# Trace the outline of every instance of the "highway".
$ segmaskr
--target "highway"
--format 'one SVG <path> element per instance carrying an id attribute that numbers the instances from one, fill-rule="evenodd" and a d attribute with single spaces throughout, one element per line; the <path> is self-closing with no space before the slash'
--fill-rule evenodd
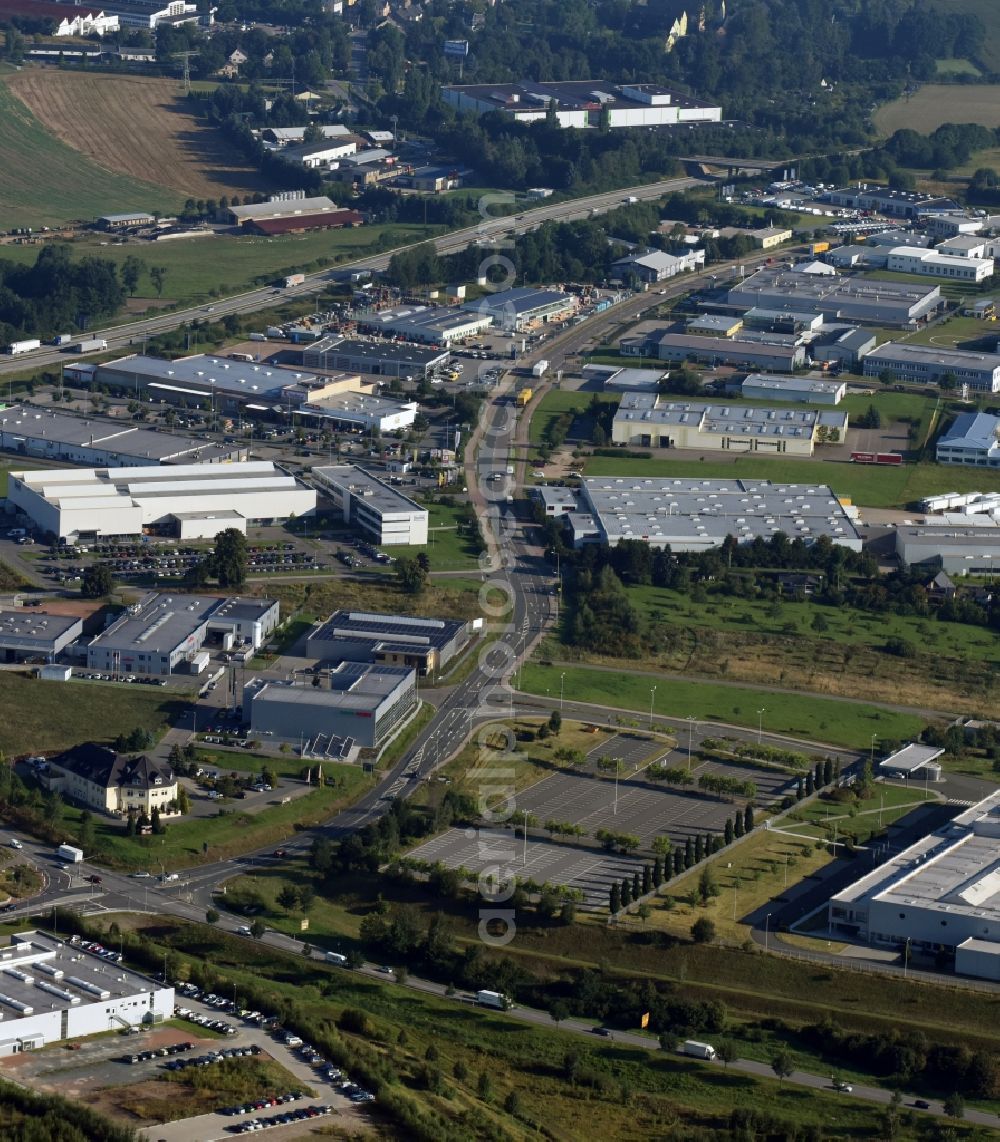
<path id="1" fill-rule="evenodd" d="M 146 339 L 198 320 L 216 321 L 229 314 L 248 314 L 275 307 L 288 300 L 314 295 L 348 271 L 365 270 L 376 272 L 386 270 L 393 254 L 399 249 L 365 257 L 308 275 L 301 285 L 288 288 L 263 287 L 172 312 L 158 314 L 88 332 L 87 336 L 107 340 L 109 351 L 139 352 Z M 438 254 L 454 253 L 477 241 L 498 244 L 550 220 L 568 221 L 600 214 L 632 197 L 642 200 L 659 198 L 664 194 L 704 184 L 704 180 L 683 177 L 537 207 L 518 214 L 493 217 L 489 209 L 514 204 L 514 194 L 498 191 L 483 197 L 483 220 L 476 225 L 450 232 L 435 239 Z M 45 347 L 38 351 L 13 357 L 0 357 L 0 376 L 79 360 L 79 356 L 65 353 L 54 347 Z"/>

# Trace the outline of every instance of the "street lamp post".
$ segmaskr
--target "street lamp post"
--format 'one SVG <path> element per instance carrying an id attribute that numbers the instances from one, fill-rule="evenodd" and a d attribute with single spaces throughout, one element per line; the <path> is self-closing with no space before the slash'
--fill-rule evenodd
<path id="1" fill-rule="evenodd" d="M 870 756 L 870 765 L 873 771 L 874 769 L 874 758 L 875 744 L 878 736 L 876 732 L 871 735 Z"/>
<path id="2" fill-rule="evenodd" d="M 651 689 L 650 709 L 649 720 L 649 730 L 652 731 L 653 727 L 654 705 L 656 691 L 657 687 L 654 685 Z"/>
<path id="3" fill-rule="evenodd" d="M 528 810 L 524 809 L 522 810 L 523 818 L 523 842 L 522 865 L 526 865 L 527 849 L 527 826 Z"/>
<path id="4" fill-rule="evenodd" d="M 688 772 L 691 773 L 693 752 L 693 732 L 694 728 L 697 723 L 697 719 L 690 714 L 687 719 L 689 729 L 688 732 L 689 736 L 688 745 Z"/>
<path id="5" fill-rule="evenodd" d="M 562 672 L 560 676 L 560 714 L 562 713 L 564 702 L 564 690 L 565 672 Z"/>
<path id="6" fill-rule="evenodd" d="M 765 919 L 765 953 L 768 949 L 769 923 L 771 914 L 767 913 Z"/>
<path id="7" fill-rule="evenodd" d="M 762 741 L 762 721 L 764 713 L 766 713 L 766 709 L 762 708 L 757 710 L 758 716 L 758 745 L 760 745 Z"/>

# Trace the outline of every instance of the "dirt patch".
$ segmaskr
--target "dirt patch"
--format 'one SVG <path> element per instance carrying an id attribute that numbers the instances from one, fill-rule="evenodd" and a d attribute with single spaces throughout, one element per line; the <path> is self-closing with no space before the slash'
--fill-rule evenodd
<path id="1" fill-rule="evenodd" d="M 215 198 L 265 189 L 259 173 L 231 146 L 220 131 L 203 125 L 189 112 L 176 79 L 99 75 L 29 68 L 8 80 L 12 91 L 57 139 L 78 151 L 106 170 L 125 174 L 198 198 Z"/>
<path id="2" fill-rule="evenodd" d="M 150 311 L 165 308 L 175 303 L 176 299 L 140 297 L 139 296 L 127 298 L 124 308 L 127 313 L 140 315 Z"/>

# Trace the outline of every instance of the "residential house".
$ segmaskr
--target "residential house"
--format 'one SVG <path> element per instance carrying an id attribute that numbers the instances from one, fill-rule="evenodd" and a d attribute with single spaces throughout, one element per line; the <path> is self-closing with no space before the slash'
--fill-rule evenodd
<path id="1" fill-rule="evenodd" d="M 41 774 L 47 787 L 86 807 L 109 815 L 150 814 L 154 808 L 164 813 L 177 798 L 177 779 L 168 763 L 156 761 L 145 755 L 127 755 L 95 742 L 86 742 L 47 760 L 47 769 Z"/>

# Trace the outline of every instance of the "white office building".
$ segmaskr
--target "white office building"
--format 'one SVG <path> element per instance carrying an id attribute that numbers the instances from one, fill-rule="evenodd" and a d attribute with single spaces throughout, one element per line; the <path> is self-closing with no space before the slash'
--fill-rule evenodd
<path id="1" fill-rule="evenodd" d="M 313 468 L 312 475 L 321 492 L 331 499 L 347 524 L 357 527 L 374 543 L 381 546 L 404 545 L 427 545 L 429 511 L 373 474 L 350 464 Z"/>
<path id="2" fill-rule="evenodd" d="M 886 342 L 864 356 L 863 363 L 863 376 L 877 377 L 884 372 L 895 379 L 913 382 L 936 383 L 949 376 L 959 385 L 966 384 L 973 390 L 994 393 L 1000 391 L 1000 355 L 900 342 Z"/>
<path id="3" fill-rule="evenodd" d="M 119 1032 L 133 1026 L 149 1026 L 171 1018 L 174 1006 L 174 988 L 157 983 L 122 965 L 85 950 L 78 943 L 66 942 L 36 930 L 11 934 L 10 944 L 0 950 L 0 1057 L 9 1057 L 64 1041 L 102 1033 Z"/>
<path id="4" fill-rule="evenodd" d="M 994 270 L 993 258 L 979 258 L 939 252 L 920 248 L 897 247 L 890 250 L 887 257 L 887 270 L 978 283 L 993 275 Z"/>
<path id="5" fill-rule="evenodd" d="M 303 486 L 268 461 L 251 461 L 224 465 L 178 465 L 170 467 L 35 470 L 10 472 L 7 499 L 31 518 L 40 531 L 74 544 L 82 537 L 142 535 L 149 528 L 168 531 L 182 538 L 211 538 L 229 527 L 245 532 L 249 522 L 271 523 L 314 513 L 317 493 Z"/>
<path id="6" fill-rule="evenodd" d="M 954 953 L 956 972 L 1000 981 L 1000 874 L 997 867 L 1000 850 L 1000 792 L 994 792 L 938 830 L 924 837 L 832 897 L 827 907 L 830 931 L 872 944 L 929 955 Z"/>
<path id="7" fill-rule="evenodd" d="M 741 386 L 742 399 L 808 403 L 827 405 L 838 405 L 846 393 L 846 382 L 825 380 L 810 377 L 788 376 L 776 376 L 754 372 L 746 377 Z"/>

